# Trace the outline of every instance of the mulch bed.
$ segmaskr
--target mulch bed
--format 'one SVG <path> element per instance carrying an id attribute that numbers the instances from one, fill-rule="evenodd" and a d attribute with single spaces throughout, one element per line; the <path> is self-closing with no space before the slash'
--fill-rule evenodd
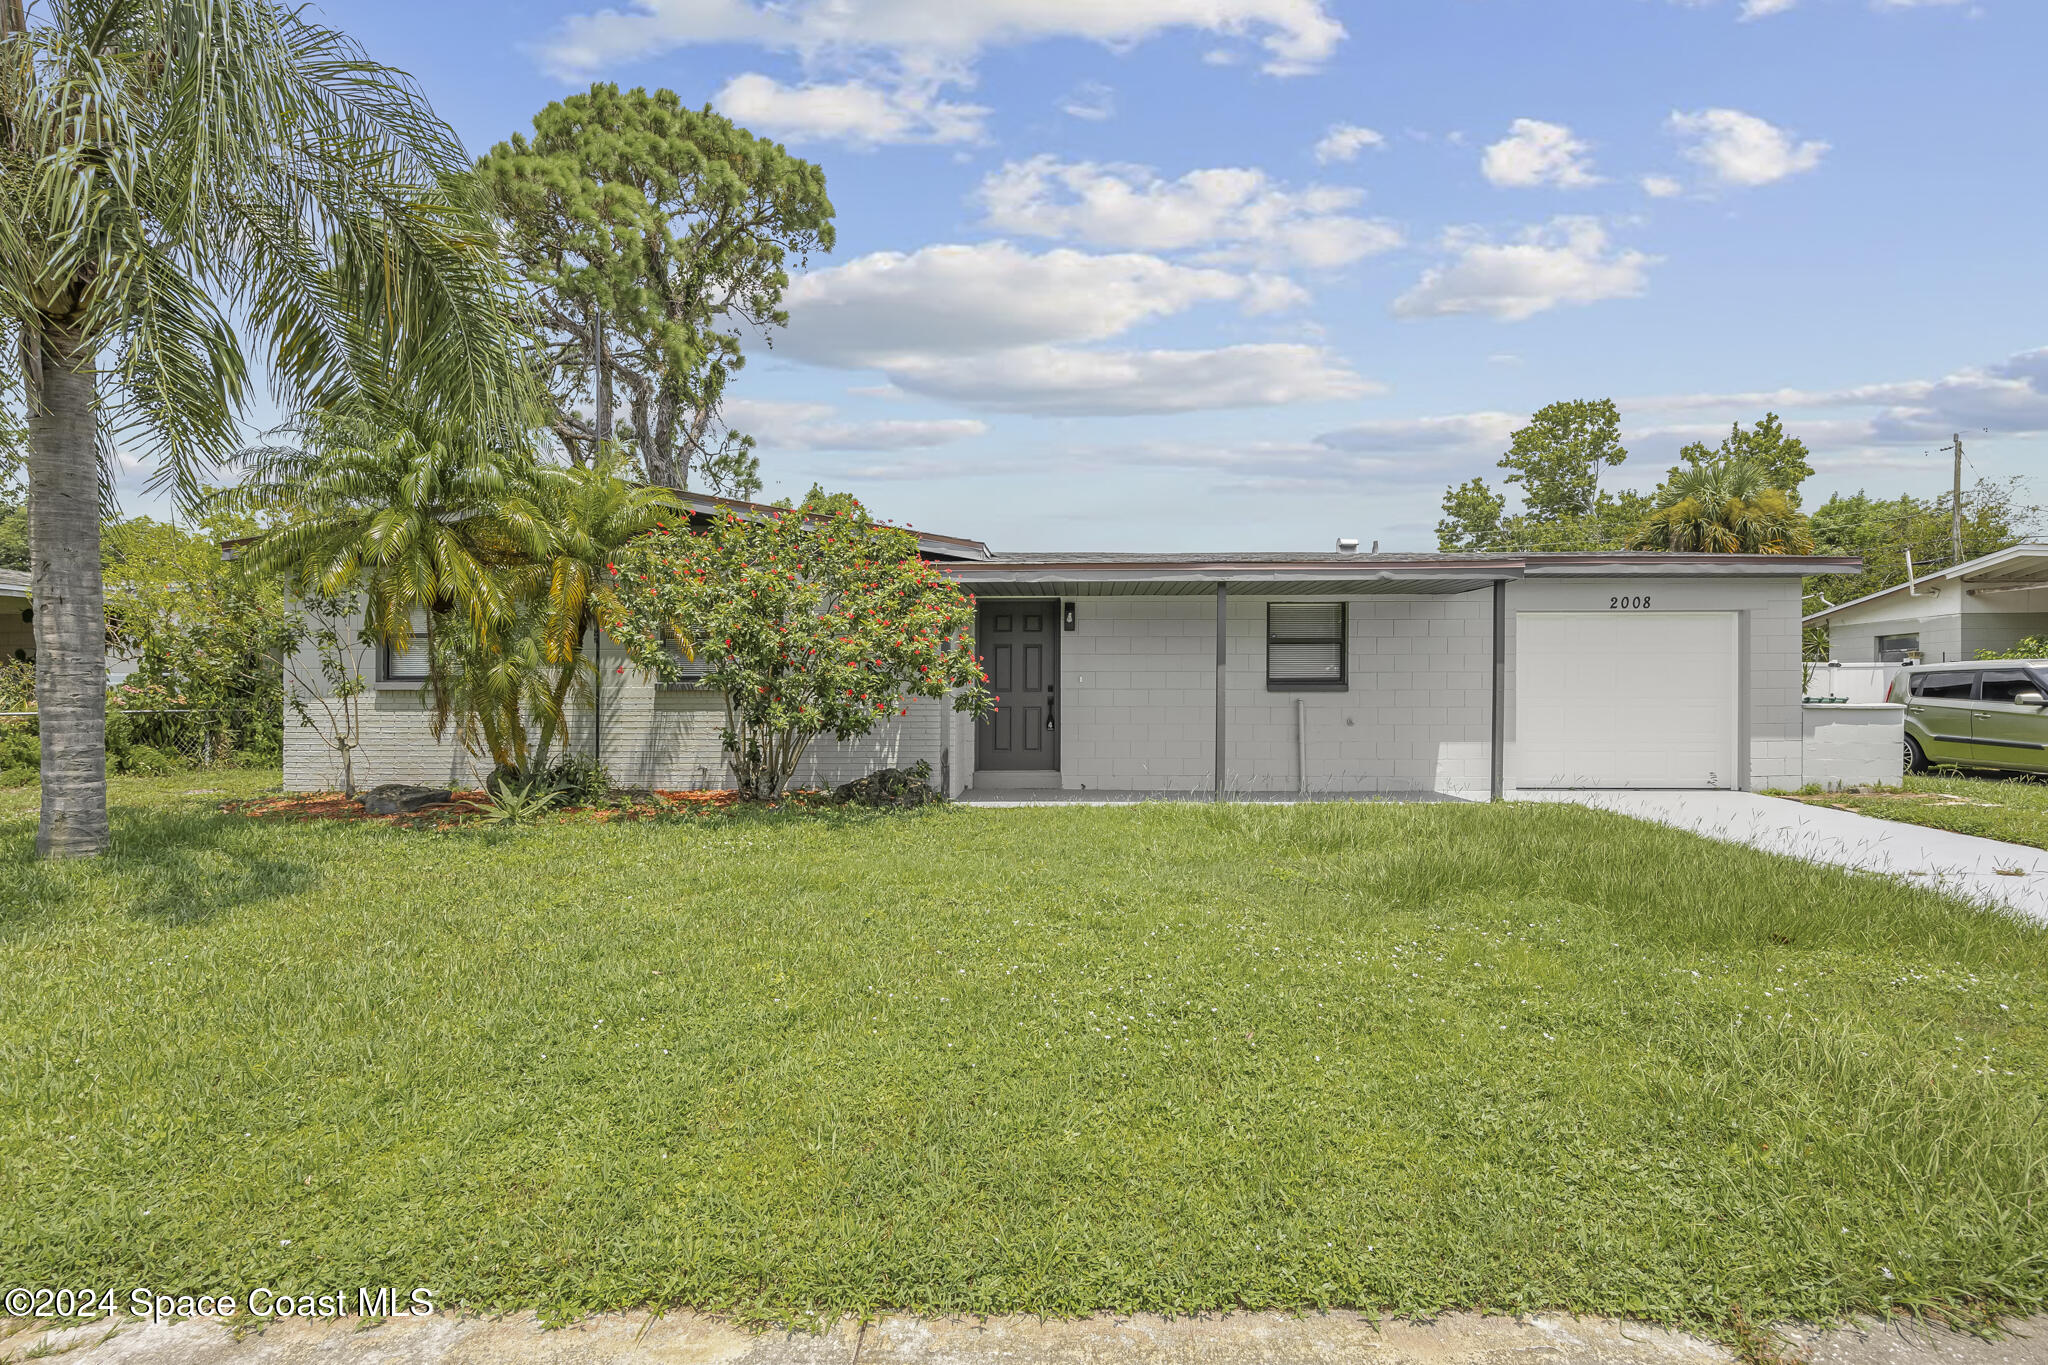
<path id="1" fill-rule="evenodd" d="M 334 821 L 385 824 L 402 828 L 447 829 L 488 810 L 488 795 L 481 789 L 454 792 L 454 800 L 424 806 L 413 812 L 381 816 L 366 814 L 360 802 L 336 793 L 275 794 L 224 802 L 221 811 L 254 819 L 288 822 Z M 637 793 L 619 804 L 593 807 L 558 807 L 547 812 L 543 819 L 604 823 L 647 819 L 669 814 L 725 810 L 739 803 L 737 792 L 656 790 Z"/>

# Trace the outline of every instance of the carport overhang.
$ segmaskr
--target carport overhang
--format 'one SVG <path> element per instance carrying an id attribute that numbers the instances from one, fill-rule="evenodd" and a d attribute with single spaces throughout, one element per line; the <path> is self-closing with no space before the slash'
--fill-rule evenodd
<path id="1" fill-rule="evenodd" d="M 1290 561 L 1274 557 L 1251 563 L 1241 559 L 1149 561 L 1130 556 L 1094 563 L 1056 560 L 1033 562 L 1004 561 L 941 565 L 942 571 L 980 598 L 1200 597 L 1214 595 L 1215 606 L 1214 800 L 1224 799 L 1227 746 L 1227 602 L 1231 595 L 1346 596 L 1447 596 L 1492 590 L 1490 797 L 1496 802 L 1504 798 L 1506 589 L 1508 582 L 1525 576 L 1525 564 L 1516 558 L 1459 557 L 1399 560 L 1349 559 Z"/>

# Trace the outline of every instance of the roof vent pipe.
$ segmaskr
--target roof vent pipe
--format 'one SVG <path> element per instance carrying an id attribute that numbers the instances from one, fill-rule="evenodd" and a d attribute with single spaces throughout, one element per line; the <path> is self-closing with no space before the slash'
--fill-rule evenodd
<path id="1" fill-rule="evenodd" d="M 1939 589 L 1930 587 L 1923 591 L 1919 581 L 1916 577 L 1912 556 L 1912 551 L 1909 546 L 1905 552 L 1909 597 L 1930 596 L 1939 596 Z"/>
<path id="2" fill-rule="evenodd" d="M 1358 538 L 1349 537 L 1338 538 L 1336 545 L 1339 553 L 1357 553 L 1359 546 Z"/>

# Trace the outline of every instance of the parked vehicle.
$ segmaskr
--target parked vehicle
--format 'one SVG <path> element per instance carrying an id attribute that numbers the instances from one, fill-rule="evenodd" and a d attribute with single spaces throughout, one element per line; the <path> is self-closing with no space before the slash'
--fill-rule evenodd
<path id="1" fill-rule="evenodd" d="M 1904 765 L 1907 772 L 1921 772 L 1931 764 L 2048 773 L 2048 660 L 1998 660 L 1909 666 L 1894 679 L 1886 700 L 1905 705 Z"/>

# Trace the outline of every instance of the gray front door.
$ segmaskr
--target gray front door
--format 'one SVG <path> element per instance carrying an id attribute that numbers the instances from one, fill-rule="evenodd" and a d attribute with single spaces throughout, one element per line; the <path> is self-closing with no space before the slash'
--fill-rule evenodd
<path id="1" fill-rule="evenodd" d="M 976 726 L 976 766 L 978 771 L 1059 771 L 1058 660 L 1060 602 L 1056 600 L 998 600 L 978 605 L 976 652 L 989 679 L 989 690 L 998 698 L 994 715 Z"/>

